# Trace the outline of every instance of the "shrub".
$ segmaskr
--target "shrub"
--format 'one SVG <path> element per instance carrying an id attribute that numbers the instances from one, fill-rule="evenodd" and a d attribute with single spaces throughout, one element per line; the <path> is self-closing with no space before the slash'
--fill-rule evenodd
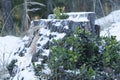
<path id="1" fill-rule="evenodd" d="M 64 11 L 65 7 L 56 7 L 54 10 L 55 18 L 58 19 L 66 19 L 67 17 L 68 16 L 64 14 Z"/>
<path id="2" fill-rule="evenodd" d="M 89 32 L 85 32 L 84 30 L 77 28 L 75 32 L 68 37 L 63 38 L 65 39 L 56 40 L 58 41 L 54 40 L 53 41 L 55 45 L 51 47 L 51 52 L 50 57 L 48 62 L 49 66 L 51 69 L 53 74 L 52 75 L 52 80 L 56 79 L 57 77 L 57 80 L 63 80 L 59 77 L 63 77 L 64 72 L 67 70 L 71 70 L 75 72 L 76 70 L 80 70 L 80 73 L 78 77 L 77 75 L 77 78 L 70 79 L 70 80 L 88 79 L 92 79 L 92 78 L 96 79 L 97 76 L 101 74 L 101 72 L 103 72 L 109 75 L 111 75 L 112 73 L 112 77 L 111 77 L 112 79 L 114 75 L 113 74 L 117 74 L 120 73 L 120 61 L 119 63 L 120 57 L 120 43 L 118 42 L 117 41 L 114 36 L 108 37 L 102 37 L 98 38 L 94 37 L 91 38 L 91 36 Z M 65 80 L 69 77 L 65 76 L 68 77 L 63 79 L 64 80 Z M 107 78 L 106 76 L 105 79 Z"/>

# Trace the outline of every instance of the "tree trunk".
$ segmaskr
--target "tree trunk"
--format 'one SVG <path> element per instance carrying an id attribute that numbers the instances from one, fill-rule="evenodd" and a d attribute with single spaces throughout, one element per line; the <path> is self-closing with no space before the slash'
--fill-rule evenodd
<path id="1" fill-rule="evenodd" d="M 28 3 L 26 3 L 31 1 L 29 0 L 24 0 L 24 2 L 22 14 L 22 21 L 21 32 L 25 32 L 29 29 L 30 23 L 30 18 L 28 12 L 29 14 L 28 10 L 29 8 L 28 7 Z"/>
<path id="2" fill-rule="evenodd" d="M 12 10 L 11 12 L 12 8 L 11 0 L 2 0 L 2 16 L 3 26 L 3 30 L 2 28 L 3 35 L 7 35 L 7 34 L 11 35 L 15 35 L 15 31 L 12 17 Z"/>
<path id="3" fill-rule="evenodd" d="M 49 13 L 53 13 L 53 12 L 55 5 L 53 0 L 47 0 L 47 12 Z"/>

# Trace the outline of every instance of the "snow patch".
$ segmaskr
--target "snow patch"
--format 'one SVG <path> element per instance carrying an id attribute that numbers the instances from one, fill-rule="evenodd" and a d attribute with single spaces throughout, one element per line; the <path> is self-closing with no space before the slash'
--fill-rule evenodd
<path id="1" fill-rule="evenodd" d="M 11 60 L 10 58 L 12 54 L 22 43 L 22 42 L 21 38 L 16 37 L 12 36 L 6 36 L 4 37 L 0 37 L 0 63 L 3 62 L 8 64 Z"/>
<path id="2" fill-rule="evenodd" d="M 99 35 L 104 36 L 116 36 L 116 38 L 119 42 L 120 40 L 120 22 L 117 22 L 113 24 L 108 28 L 100 32 L 102 33 Z"/>
<path id="3" fill-rule="evenodd" d="M 56 35 L 56 37 L 52 38 L 56 40 L 63 38 L 66 34 L 67 33 L 64 33 L 52 32 L 51 35 Z"/>
<path id="4" fill-rule="evenodd" d="M 120 22 L 120 10 L 117 10 L 110 13 L 110 14 L 106 16 L 99 19 L 95 20 L 95 24 L 100 25 L 102 29 L 104 29 L 111 26 L 113 24 L 117 22 Z"/>

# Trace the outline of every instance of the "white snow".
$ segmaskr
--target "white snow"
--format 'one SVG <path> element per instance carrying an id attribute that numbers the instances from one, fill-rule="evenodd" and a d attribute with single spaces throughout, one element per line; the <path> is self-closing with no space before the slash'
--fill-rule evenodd
<path id="1" fill-rule="evenodd" d="M 29 37 L 27 36 L 23 36 L 25 37 L 21 40 L 25 41 L 29 40 Z"/>
<path id="2" fill-rule="evenodd" d="M 21 38 L 12 36 L 6 36 L 4 37 L 0 37 L 0 61 L 8 64 L 11 60 L 10 59 L 11 54 L 12 56 L 13 51 L 15 51 L 21 44 L 22 46 L 22 42 Z M 18 46 L 18 44 L 19 44 L 19 45 Z M 3 60 L 4 60 L 4 61 L 3 62 Z"/>
<path id="3" fill-rule="evenodd" d="M 40 30 L 40 34 L 45 34 L 43 35 L 49 36 L 50 34 L 50 30 L 49 30 L 42 28 Z"/>
<path id="4" fill-rule="evenodd" d="M 92 12 L 70 12 L 68 13 L 63 13 L 69 16 L 66 20 L 69 20 L 77 22 L 88 22 L 89 21 L 87 15 L 88 17 L 88 14 L 94 13 Z M 50 14 L 48 17 L 48 19 L 55 19 L 55 14 Z M 56 24 L 58 26 L 61 24 Z"/>
<path id="5" fill-rule="evenodd" d="M 14 78 L 10 80 L 22 80 L 20 79 L 24 78 L 24 80 L 36 80 L 33 69 L 31 65 L 31 60 L 32 56 L 33 55 L 29 54 L 26 53 L 24 57 L 21 57 L 17 55 L 14 55 L 14 52 L 16 52 L 20 46 L 24 46 L 24 43 L 22 43 L 30 38 L 26 37 L 25 37 L 22 39 L 18 37 L 11 36 L 7 36 L 3 37 L 0 37 L 0 71 L 3 69 L 2 67 L 4 63 L 6 65 L 4 66 L 7 71 L 6 67 L 11 61 L 13 59 L 17 59 L 17 62 L 15 64 L 18 66 L 17 71 L 17 72 Z M 7 74 L 8 73 L 3 74 L 0 72 L 0 74 L 4 75 L 3 76 Z"/>
<path id="6" fill-rule="evenodd" d="M 69 17 L 67 20 L 71 20 L 77 22 L 88 22 L 89 21 L 87 17 L 88 15 L 89 14 L 93 12 L 71 12 L 69 13 L 65 13 L 70 16 Z"/>
<path id="7" fill-rule="evenodd" d="M 120 22 L 117 22 L 113 24 L 108 28 L 102 31 L 101 32 L 101 36 L 116 36 L 116 38 L 119 42 L 120 40 Z"/>
<path id="8" fill-rule="evenodd" d="M 100 25 L 102 28 L 103 29 L 109 27 L 113 24 L 117 22 L 120 22 L 120 10 L 117 10 L 110 13 L 110 14 L 106 16 L 96 20 L 95 23 L 96 24 Z"/>
<path id="9" fill-rule="evenodd" d="M 115 36 L 116 36 L 116 38 L 119 42 L 120 40 L 120 34 L 119 36 L 120 32 L 120 10 L 117 10 L 112 12 L 107 16 L 96 20 L 95 23 L 101 26 L 102 28 L 101 34 L 99 35 L 104 36 L 112 36 L 110 35 Z"/>
<path id="10" fill-rule="evenodd" d="M 45 69 L 42 69 L 42 72 L 48 75 L 49 75 L 51 74 L 51 70 L 49 69 L 47 64 L 44 64 L 45 68 L 44 66 Z"/>
<path id="11" fill-rule="evenodd" d="M 36 80 L 36 76 L 33 74 L 35 74 L 33 68 L 31 61 L 32 57 L 32 55 L 26 52 L 24 56 L 21 57 L 17 55 L 13 56 L 13 59 L 17 59 L 17 62 L 14 64 L 17 65 L 17 71 L 16 69 L 17 72 L 15 76 L 14 76 L 12 80 L 22 80 L 20 79 L 24 78 L 24 80 Z M 28 50 L 29 52 L 29 49 Z"/>
<path id="12" fill-rule="evenodd" d="M 41 45 L 42 46 L 46 44 L 49 40 L 50 39 L 44 36 L 42 36 L 38 41 L 37 43 L 40 43 Z M 44 37 L 44 38 L 43 39 L 43 37 Z"/>
<path id="13" fill-rule="evenodd" d="M 50 52 L 50 50 L 45 49 L 44 52 L 45 53 L 41 55 L 45 56 L 49 56 Z"/>
<path id="14" fill-rule="evenodd" d="M 54 24 L 53 25 L 57 26 L 61 26 L 61 22 L 57 22 Z"/>
<path id="15" fill-rule="evenodd" d="M 65 29 L 69 29 L 69 27 L 68 26 L 64 26 Z"/>
<path id="16" fill-rule="evenodd" d="M 84 15 L 89 14 L 94 12 L 70 12 L 68 13 L 64 13 L 70 15 L 76 15 L 74 14 L 79 15 Z"/>
<path id="17" fill-rule="evenodd" d="M 87 22 L 90 21 L 86 18 L 88 17 L 84 17 L 78 18 L 80 17 L 72 18 L 71 17 L 69 18 L 68 19 L 75 22 Z"/>
<path id="18" fill-rule="evenodd" d="M 53 38 L 56 40 L 61 39 L 67 34 L 64 33 L 52 32 L 51 35 L 55 35 L 57 36 Z"/>
<path id="19" fill-rule="evenodd" d="M 15 58 L 19 61 L 15 64 L 19 66 L 19 70 L 25 69 L 25 68 L 31 64 L 31 61 L 32 55 L 28 53 L 29 54 L 26 53 L 24 57 L 15 56 Z"/>
<path id="20" fill-rule="evenodd" d="M 7 36 L 3 37 L 0 37 L 0 77 L 1 75 L 0 80 L 2 80 L 7 77 L 9 77 L 8 71 L 7 68 L 8 64 L 11 62 L 13 54 L 13 52 L 17 50 L 18 47 L 22 45 L 22 41 L 21 38 L 12 36 Z"/>
<path id="21" fill-rule="evenodd" d="M 26 69 L 22 71 L 13 78 L 12 80 L 36 80 L 36 78 L 33 73 L 34 72 L 31 72 Z"/>

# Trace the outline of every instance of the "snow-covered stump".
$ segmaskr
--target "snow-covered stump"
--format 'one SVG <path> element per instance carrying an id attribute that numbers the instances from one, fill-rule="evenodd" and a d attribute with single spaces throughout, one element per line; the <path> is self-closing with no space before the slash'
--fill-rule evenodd
<path id="1" fill-rule="evenodd" d="M 86 29 L 90 31 L 93 37 L 95 34 L 95 13 L 93 12 L 69 12 L 71 13 L 66 13 L 64 14 L 68 16 L 68 18 L 63 20 L 64 21 L 65 20 L 71 22 L 73 23 L 71 24 L 67 24 L 73 29 L 75 27 L 79 26 Z M 55 14 L 50 14 L 48 17 L 48 19 L 50 19 L 52 20 L 50 21 L 55 20 Z"/>
<path id="2" fill-rule="evenodd" d="M 55 19 L 55 14 L 50 14 L 48 17 L 48 19 L 43 19 L 32 21 L 31 26 L 32 27 L 38 26 L 47 27 L 51 29 L 52 27 L 52 31 L 54 28 L 54 30 L 58 30 L 59 29 L 60 30 L 63 26 L 64 28 L 65 26 L 64 31 L 66 27 L 67 28 L 71 29 L 73 32 L 76 26 L 77 28 L 78 26 L 86 30 L 90 31 L 92 36 L 95 36 L 96 32 L 95 25 L 95 13 L 93 12 L 72 12 L 68 13 L 63 13 L 68 16 L 66 19 Z"/>

